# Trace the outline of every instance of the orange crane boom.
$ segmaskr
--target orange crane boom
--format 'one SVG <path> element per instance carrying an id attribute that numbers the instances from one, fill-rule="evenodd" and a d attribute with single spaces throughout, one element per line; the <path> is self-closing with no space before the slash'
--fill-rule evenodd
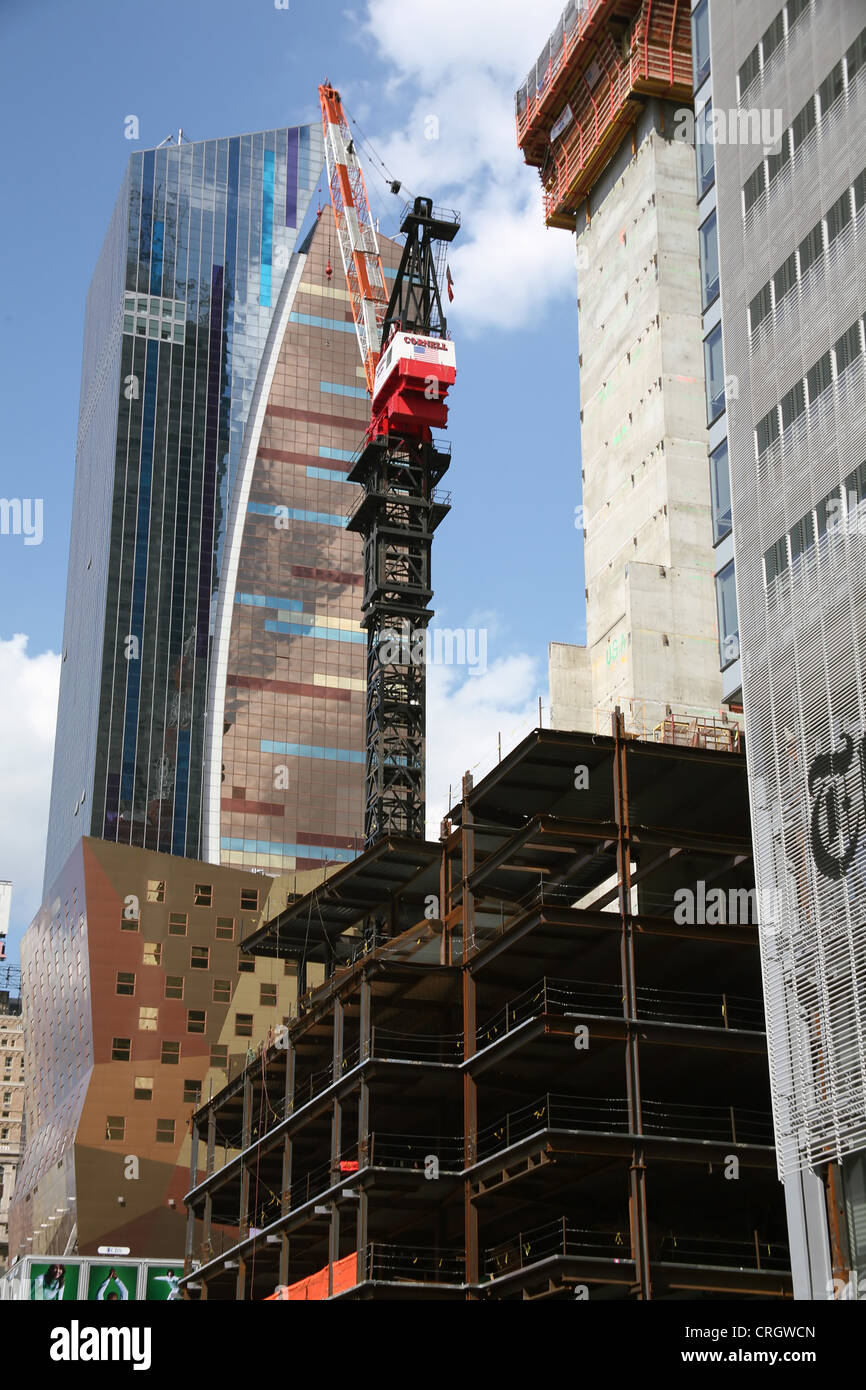
<path id="1" fill-rule="evenodd" d="M 363 173 L 345 117 L 339 93 L 328 84 L 319 85 L 326 161 L 334 218 L 368 390 L 372 397 L 376 370 L 381 353 L 382 326 L 389 299 Z"/>

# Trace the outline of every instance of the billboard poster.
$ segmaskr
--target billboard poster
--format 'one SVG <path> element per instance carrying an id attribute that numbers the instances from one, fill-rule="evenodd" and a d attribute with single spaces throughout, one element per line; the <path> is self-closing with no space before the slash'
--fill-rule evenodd
<path id="1" fill-rule="evenodd" d="M 42 1262 L 33 1262 L 30 1267 L 30 1298 L 35 1301 L 59 1301 L 78 1300 L 79 1264 L 59 1261 L 54 1263 Z"/>
<path id="2" fill-rule="evenodd" d="M 124 1301 L 136 1298 L 138 1266 L 134 1264 L 92 1264 L 89 1269 L 87 1297 L 89 1301 Z"/>
<path id="3" fill-rule="evenodd" d="M 178 1283 L 183 1273 L 183 1265 L 169 1266 L 153 1265 L 146 1268 L 146 1285 L 145 1298 L 149 1301 L 182 1301 Z"/>

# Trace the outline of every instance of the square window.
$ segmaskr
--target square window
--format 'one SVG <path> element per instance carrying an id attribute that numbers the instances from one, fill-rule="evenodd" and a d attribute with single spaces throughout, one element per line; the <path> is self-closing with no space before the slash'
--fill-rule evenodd
<path id="1" fill-rule="evenodd" d="M 123 913 L 120 922 L 120 930 L 128 932 L 138 932 L 140 924 L 138 916 L 128 917 Z"/>
<path id="2" fill-rule="evenodd" d="M 277 1003 L 277 988 L 276 984 L 263 984 L 260 985 L 260 1005 L 271 1007 L 276 1007 Z"/>
<path id="3" fill-rule="evenodd" d="M 693 84 L 696 91 L 702 84 L 710 72 L 710 45 L 708 0 L 701 0 L 700 4 L 693 10 L 691 17 L 692 28 Z"/>
<path id="4" fill-rule="evenodd" d="M 776 304 L 796 285 L 797 276 L 796 253 L 792 253 L 779 268 L 773 279 L 773 285 Z"/>
<path id="5" fill-rule="evenodd" d="M 762 160 L 746 181 L 743 187 L 744 209 L 744 214 L 748 213 L 753 205 L 757 202 L 765 190 L 765 167 Z"/>
<path id="6" fill-rule="evenodd" d="M 230 980 L 215 979 L 213 983 L 213 998 L 214 1002 L 231 1002 L 232 987 Z"/>
<path id="7" fill-rule="evenodd" d="M 190 961 L 190 967 L 194 969 L 209 969 L 209 947 L 201 946 L 194 946 L 191 948 Z"/>
<path id="8" fill-rule="evenodd" d="M 157 1031 L 158 1025 L 158 1008 L 142 1006 L 139 1011 L 139 1029 L 143 1031 Z"/>
<path id="9" fill-rule="evenodd" d="M 125 1137 L 125 1117 L 108 1115 L 106 1122 L 106 1141 L 123 1141 Z"/>
<path id="10" fill-rule="evenodd" d="M 188 1012 L 188 1019 L 187 1032 L 192 1033 L 203 1034 L 206 1030 L 206 1011 L 202 1010 L 194 1010 L 190 1009 Z"/>
<path id="11" fill-rule="evenodd" d="M 128 972 L 117 972 L 116 979 L 116 994 L 126 996 L 134 996 L 135 990 L 135 974 Z"/>
<path id="12" fill-rule="evenodd" d="M 242 889 L 240 893 L 240 906 L 242 911 L 257 911 L 259 904 L 259 889 Z"/>
<path id="13" fill-rule="evenodd" d="M 168 929 L 169 935 L 176 936 L 187 936 L 188 913 L 174 912 L 169 914 L 169 922 Z"/>
<path id="14" fill-rule="evenodd" d="M 785 32 L 783 11 L 780 10 L 762 37 L 761 43 L 762 53 L 762 62 L 765 66 L 770 58 L 783 42 Z"/>
<path id="15" fill-rule="evenodd" d="M 732 516 L 728 445 L 726 438 L 710 456 L 711 493 L 712 501 L 713 539 L 715 545 L 732 530 Z"/>
<path id="16" fill-rule="evenodd" d="M 151 966 L 159 966 L 161 962 L 162 943 L 156 942 L 145 942 L 143 948 L 143 964 Z"/>
<path id="17" fill-rule="evenodd" d="M 791 528 L 790 537 L 791 558 L 792 562 L 798 559 L 812 544 L 812 516 L 810 511 L 808 517 L 802 519 Z"/>
<path id="18" fill-rule="evenodd" d="M 153 1077 L 137 1076 L 134 1081 L 134 1099 L 148 1101 L 152 1100 L 153 1090 Z"/>
<path id="19" fill-rule="evenodd" d="M 818 89 L 821 116 L 824 117 L 831 107 L 842 93 L 844 84 L 843 73 L 843 63 L 841 58 Z"/>
<path id="20" fill-rule="evenodd" d="M 833 345 L 836 359 L 836 372 L 838 376 L 861 354 L 860 326 L 858 321 Z"/>
<path id="21" fill-rule="evenodd" d="M 114 1037 L 112 1043 L 112 1060 L 125 1062 L 131 1060 L 131 1039 Z"/>
<path id="22" fill-rule="evenodd" d="M 212 885 L 208 884 L 196 884 L 194 891 L 194 906 L 211 907 L 213 892 Z"/>
<path id="23" fill-rule="evenodd" d="M 161 1045 L 161 1055 L 160 1059 L 163 1064 L 178 1065 L 180 1058 L 180 1043 L 176 1041 L 163 1041 Z"/>
<path id="24" fill-rule="evenodd" d="M 772 311 L 772 303 L 771 284 L 768 282 L 749 304 L 750 330 L 753 334 Z"/>
<path id="25" fill-rule="evenodd" d="M 721 670 L 725 669 L 739 658 L 739 642 L 734 565 L 732 560 L 716 577 L 718 620 Z"/>
<path id="26" fill-rule="evenodd" d="M 148 880 L 147 895 L 147 901 L 150 903 L 163 903 L 165 900 L 165 880 Z"/>
<path id="27" fill-rule="evenodd" d="M 805 392 L 804 381 L 800 380 L 786 393 L 781 402 L 782 428 L 787 429 L 805 410 Z"/>
<path id="28" fill-rule="evenodd" d="M 798 248 L 800 276 L 804 276 L 808 270 L 820 257 L 823 253 L 823 240 L 822 227 L 820 223 L 803 239 Z"/>
<path id="29" fill-rule="evenodd" d="M 255 957 L 247 955 L 240 951 L 238 952 L 238 973 L 253 973 L 255 970 Z"/>
<path id="30" fill-rule="evenodd" d="M 812 367 L 807 374 L 806 380 L 810 405 L 815 402 L 818 398 L 832 384 L 832 365 L 831 354 L 828 350 Z"/>
<path id="31" fill-rule="evenodd" d="M 740 68 L 738 73 L 739 87 L 739 94 L 741 98 L 760 70 L 760 47 L 756 45 Z"/>
<path id="32" fill-rule="evenodd" d="M 811 97 L 795 118 L 791 126 L 793 150 L 795 154 L 816 126 L 815 98 Z"/>
<path id="33" fill-rule="evenodd" d="M 705 340 L 704 345 L 708 424 L 718 417 L 725 408 L 725 380 L 723 359 L 722 332 L 720 323 L 711 332 Z"/>
<path id="34" fill-rule="evenodd" d="M 213 1045 L 210 1049 L 210 1066 L 214 1068 L 225 1070 L 228 1064 L 228 1045 Z"/>
<path id="35" fill-rule="evenodd" d="M 156 1141 L 160 1143 L 173 1143 L 175 1138 L 175 1119 L 159 1119 L 156 1124 Z"/>
<path id="36" fill-rule="evenodd" d="M 714 210 L 699 229 L 699 242 L 702 289 L 702 306 L 705 310 L 719 293 L 719 263 L 716 210 Z"/>
<path id="37" fill-rule="evenodd" d="M 858 71 L 866 64 L 866 29 L 864 29 L 846 52 L 847 75 L 849 86 Z"/>
<path id="38" fill-rule="evenodd" d="M 828 237 L 828 245 L 833 243 L 852 219 L 853 214 L 851 205 L 850 190 L 846 189 L 839 199 L 829 208 L 826 216 Z"/>
<path id="39" fill-rule="evenodd" d="M 166 977 L 165 986 L 165 999 L 183 999 L 184 995 L 184 981 L 182 976 L 170 975 Z"/>
<path id="40" fill-rule="evenodd" d="M 763 454 L 779 438 L 780 432 L 778 413 L 778 408 L 774 407 L 758 424 L 756 430 L 756 438 L 758 455 Z"/>
<path id="41" fill-rule="evenodd" d="M 197 1105 L 201 1102 L 202 1086 L 201 1081 L 197 1080 L 185 1079 L 183 1085 L 183 1103 Z"/>
<path id="42" fill-rule="evenodd" d="M 767 171 L 768 183 L 772 184 L 781 172 L 785 165 L 790 161 L 791 153 L 789 134 L 787 130 L 782 133 L 778 152 L 767 154 Z"/>
<path id="43" fill-rule="evenodd" d="M 780 540 L 776 542 L 764 556 L 765 568 L 765 581 L 768 585 L 781 573 L 788 567 L 788 558 L 787 537 L 783 536 Z"/>
<path id="44" fill-rule="evenodd" d="M 866 462 L 864 462 L 846 479 L 845 486 L 849 501 L 849 506 L 857 505 L 866 499 Z"/>
<path id="45" fill-rule="evenodd" d="M 831 493 L 819 503 L 816 509 L 816 516 L 817 530 L 819 538 L 826 534 L 828 530 L 832 533 L 837 529 L 841 522 L 843 514 L 842 503 L 838 490 Z"/>
<path id="46" fill-rule="evenodd" d="M 253 1033 L 253 1014 L 236 1014 L 236 1036 L 241 1037 L 252 1037 Z"/>
<path id="47" fill-rule="evenodd" d="M 221 917 L 217 916 L 216 921 L 215 935 L 217 939 L 224 940 L 234 940 L 234 918 L 230 917 Z"/>

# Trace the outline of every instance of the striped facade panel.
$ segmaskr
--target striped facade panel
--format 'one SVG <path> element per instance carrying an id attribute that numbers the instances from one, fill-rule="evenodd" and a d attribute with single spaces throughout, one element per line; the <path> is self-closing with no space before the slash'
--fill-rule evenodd
<path id="1" fill-rule="evenodd" d="M 742 144 L 716 148 L 725 370 L 740 386 L 729 424 L 736 575 L 757 882 L 762 894 L 762 954 L 780 1175 L 788 1177 L 866 1148 L 866 338 L 866 218 L 856 190 L 865 160 L 862 141 L 851 137 L 866 124 L 863 6 L 855 0 L 829 5 L 813 0 L 787 38 L 786 63 L 769 65 L 749 86 L 748 105 L 781 109 L 784 135 L 776 152 Z M 780 7 L 766 3 L 748 13 L 713 5 L 713 90 L 716 107 L 737 107 L 736 71 Z M 747 207 L 757 171 L 765 191 Z"/>

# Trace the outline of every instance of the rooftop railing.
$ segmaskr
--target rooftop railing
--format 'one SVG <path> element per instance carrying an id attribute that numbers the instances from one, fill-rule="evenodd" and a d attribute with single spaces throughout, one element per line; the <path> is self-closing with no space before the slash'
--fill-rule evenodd
<path id="1" fill-rule="evenodd" d="M 629 1107 L 625 1097 L 569 1097 L 547 1093 L 535 1101 L 509 1112 L 501 1118 L 478 1131 L 476 1153 L 479 1162 L 549 1128 L 575 1132 L 630 1133 Z M 769 1112 L 714 1105 L 691 1105 L 643 1099 L 641 1103 L 642 1128 L 645 1135 L 740 1144 L 773 1145 L 772 1119 Z"/>
<path id="2" fill-rule="evenodd" d="M 623 1018 L 623 994 L 620 984 L 562 980 L 544 977 L 477 1027 L 476 1043 L 479 1048 L 488 1046 L 528 1020 L 543 1014 L 571 1016 L 590 1013 Z M 763 1007 L 759 999 L 724 993 L 689 992 L 638 987 L 636 991 L 638 1017 L 673 1023 L 697 1024 L 709 1027 L 735 1028 L 761 1032 L 764 1027 Z"/>
<path id="3" fill-rule="evenodd" d="M 520 1232 L 483 1252 L 482 1272 L 490 1278 L 499 1278 L 556 1256 L 609 1260 L 631 1264 L 630 1238 L 627 1220 L 619 1230 L 583 1228 L 564 1218 Z M 651 1240 L 651 1259 L 661 1262 L 750 1270 L 785 1271 L 790 1265 L 789 1251 L 784 1242 L 768 1241 L 755 1231 L 751 1239 L 734 1240 L 684 1233 L 671 1232 Z"/>
<path id="4" fill-rule="evenodd" d="M 464 1280 L 465 1258 L 462 1250 L 442 1250 L 433 1248 L 377 1242 L 369 1245 L 363 1250 L 363 1266 L 366 1279 L 391 1282 L 415 1282 L 462 1285 Z"/>
<path id="5" fill-rule="evenodd" d="M 619 1230 L 600 1230 L 580 1227 L 564 1218 L 519 1232 L 505 1241 L 484 1251 L 482 1262 L 482 1271 L 493 1279 L 559 1255 L 566 1256 L 615 1260 L 630 1263 L 629 1232 L 627 1220 Z"/>

